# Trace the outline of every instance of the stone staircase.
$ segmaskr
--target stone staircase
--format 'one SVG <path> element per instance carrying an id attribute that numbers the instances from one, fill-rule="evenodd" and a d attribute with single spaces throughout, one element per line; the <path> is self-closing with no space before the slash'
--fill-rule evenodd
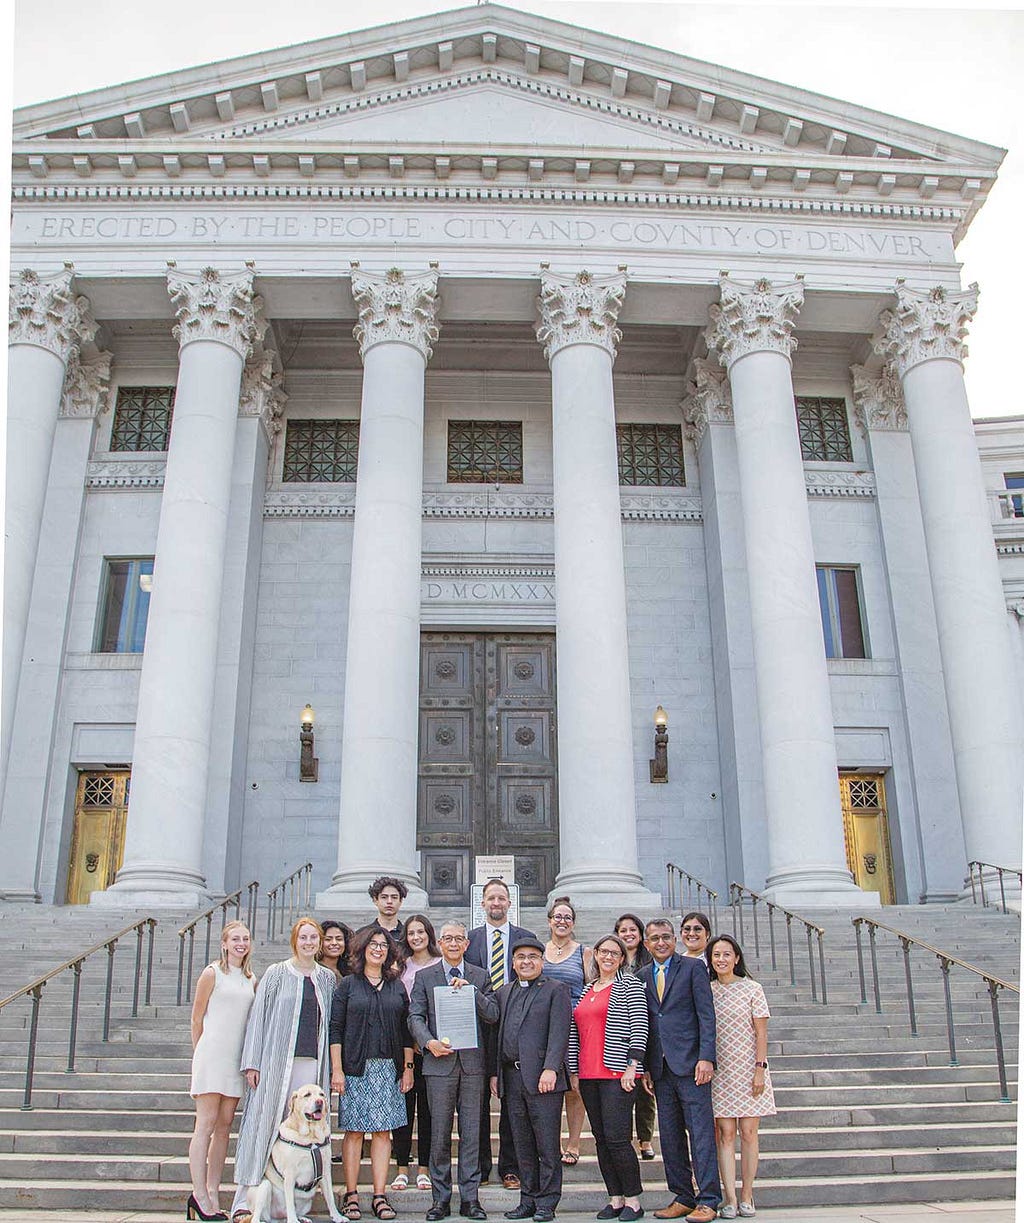
<path id="1" fill-rule="evenodd" d="M 1000 1102 L 988 994 L 981 980 L 954 968 L 952 983 L 959 1065 L 950 1067 L 940 975 L 929 953 L 914 951 L 919 1033 L 913 1037 L 907 1024 L 903 964 L 897 940 L 881 932 L 877 947 L 884 1011 L 861 1001 L 849 912 L 807 914 L 825 927 L 829 1006 L 809 1001 L 805 942 L 796 937 L 797 986 L 791 986 L 781 940 L 778 972 L 771 971 L 763 915 L 761 960 L 754 955 L 749 910 L 745 916 L 745 950 L 772 1006 L 769 1052 L 779 1114 L 763 1122 L 757 1200 L 763 1207 L 1011 1198 L 1014 1190 L 1015 1104 Z M 66 1073 L 70 973 L 46 987 L 41 1013 L 32 1110 L 21 1109 L 30 1006 L 24 1000 L 0 1011 L 0 1208 L 127 1211 L 180 1217 L 188 1190 L 186 1148 L 194 1117 L 187 1093 L 190 1052 L 188 1006 L 176 1007 L 177 929 L 192 915 L 160 913 L 155 946 L 152 1006 L 130 1019 L 134 937 L 117 952 L 111 1041 L 99 1040 L 106 956 L 93 956 L 84 969 L 76 1071 Z M 0 990 L 4 995 L 143 914 L 29 906 L 0 909 Z M 1015 983 L 1019 968 L 1019 918 L 969 906 L 884 908 L 879 918 Z M 597 1210 L 605 1200 L 591 1140 L 585 1133 L 581 1163 L 567 1171 L 562 1211 Z M 1017 995 L 1003 994 L 1001 1014 L 1012 1098 L 1016 1096 Z M 661 1159 L 641 1165 L 650 1208 L 666 1200 Z M 422 1215 L 430 1195 L 411 1190 L 393 1197 L 401 1215 Z M 514 1196 L 492 1185 L 482 1189 L 481 1201 L 492 1214 L 510 1207 Z M 607 928 L 606 914 L 580 921 L 579 936 L 590 940 Z M 285 942 L 257 947 L 257 968 L 286 955 Z M 523 913 L 523 923 L 544 931 L 540 915 Z M 721 926 L 732 932 L 731 917 L 723 910 Z"/>

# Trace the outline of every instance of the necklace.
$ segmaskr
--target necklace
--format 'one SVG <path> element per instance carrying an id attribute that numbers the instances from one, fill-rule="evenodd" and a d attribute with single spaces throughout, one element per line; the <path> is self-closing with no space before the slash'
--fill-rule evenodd
<path id="1" fill-rule="evenodd" d="M 557 960 L 562 960 L 574 950 L 575 944 L 572 940 L 560 946 L 551 940 L 549 944 L 551 948 L 551 958 Z"/>

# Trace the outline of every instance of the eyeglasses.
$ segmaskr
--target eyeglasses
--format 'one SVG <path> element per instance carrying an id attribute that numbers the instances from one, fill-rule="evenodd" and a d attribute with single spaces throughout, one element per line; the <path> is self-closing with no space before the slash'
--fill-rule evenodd
<path id="1" fill-rule="evenodd" d="M 599 956 L 613 956 L 621 958 L 622 953 L 618 948 L 611 948 L 609 949 L 598 949 L 596 953 Z"/>
<path id="2" fill-rule="evenodd" d="M 388 944 L 386 943 L 372 941 L 367 944 L 367 948 L 384 952 L 388 952 Z"/>
<path id="3" fill-rule="evenodd" d="M 680 931 L 685 934 L 694 934 L 705 933 L 705 928 L 701 925 L 694 925 L 690 926 L 683 926 Z"/>
<path id="4" fill-rule="evenodd" d="M 537 962 L 542 961 L 543 956 L 539 954 L 531 954 L 527 955 L 517 955 L 513 957 L 513 965 L 520 965 L 532 962 Z"/>
<path id="5" fill-rule="evenodd" d="M 649 942 L 675 942 L 675 936 L 671 933 L 652 933 L 647 936 Z"/>
<path id="6" fill-rule="evenodd" d="M 557 914 L 552 916 L 551 920 L 558 924 L 571 924 L 575 919 L 570 915 Z"/>
<path id="7" fill-rule="evenodd" d="M 439 941 L 445 943 L 460 943 L 466 941 L 466 936 L 457 934 L 448 934 L 444 935 L 441 935 Z"/>

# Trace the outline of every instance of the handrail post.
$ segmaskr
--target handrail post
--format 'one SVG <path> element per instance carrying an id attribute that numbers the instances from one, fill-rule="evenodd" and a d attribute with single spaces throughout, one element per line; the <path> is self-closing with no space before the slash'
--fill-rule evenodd
<path id="1" fill-rule="evenodd" d="M 26 1111 L 32 1108 L 31 1104 L 39 1015 L 43 985 L 38 985 L 32 992 L 32 1005 L 24 1097 L 21 1109 Z"/>
<path id="2" fill-rule="evenodd" d="M 742 946 L 745 941 L 743 906 L 743 889 L 741 884 L 737 889 L 737 905 L 739 917 L 739 941 Z"/>
<path id="3" fill-rule="evenodd" d="M 985 884 L 983 864 L 979 863 L 979 887 L 981 898 L 982 908 L 988 908 L 988 902 L 985 891 Z"/>
<path id="4" fill-rule="evenodd" d="M 210 962 L 212 923 L 212 913 L 207 913 L 206 918 L 206 930 L 204 956 L 204 966 Z"/>
<path id="5" fill-rule="evenodd" d="M 151 1003 L 152 972 L 154 953 L 154 937 L 156 924 L 156 920 L 152 918 L 148 920 L 148 937 L 146 983 L 145 991 L 144 1004 L 148 1007 Z"/>
<path id="6" fill-rule="evenodd" d="M 870 955 L 872 971 L 875 1006 L 876 1013 L 882 1013 L 876 947 L 876 930 L 874 924 L 869 921 L 868 926 Z"/>
<path id="7" fill-rule="evenodd" d="M 855 930 L 857 959 L 858 961 L 858 972 L 861 995 L 861 1003 L 867 1005 L 866 983 L 864 970 L 863 953 L 861 926 L 862 919 L 854 918 L 853 923 Z"/>
<path id="8" fill-rule="evenodd" d="M 956 1048 L 950 977 L 951 962 L 939 956 L 940 966 L 943 976 L 944 999 L 948 1040 L 950 1052 L 950 1066 L 954 1067 L 959 1065 Z"/>
<path id="9" fill-rule="evenodd" d="M 672 889 L 672 864 L 666 862 L 666 890 L 667 904 L 669 912 L 673 912 L 674 908 Z"/>
<path id="10" fill-rule="evenodd" d="M 141 979 L 143 935 L 142 925 L 139 924 L 136 929 L 136 949 L 134 973 L 132 1005 L 131 1016 L 137 1019 Z"/>
<path id="11" fill-rule="evenodd" d="M 182 1006 L 184 963 L 185 933 L 179 930 L 178 964 L 177 975 L 177 985 L 176 1006 Z"/>
<path id="12" fill-rule="evenodd" d="M 114 955 L 118 941 L 115 939 L 107 944 L 108 958 L 106 981 L 102 1041 L 109 1042 L 110 1015 L 112 996 L 112 988 L 114 961 Z"/>
<path id="13" fill-rule="evenodd" d="M 918 1033 L 910 957 L 910 943 L 908 939 L 901 936 L 900 940 L 903 951 L 904 964 L 911 1034 L 917 1037 Z"/>
<path id="14" fill-rule="evenodd" d="M 792 914 L 784 910 L 786 914 L 786 925 L 789 963 L 790 971 L 790 984 L 795 987 L 797 983 L 796 980 L 794 954 L 792 936 Z"/>
<path id="15" fill-rule="evenodd" d="M 71 1009 L 68 1060 L 66 1072 L 73 1072 L 75 1068 L 76 1047 L 81 983 L 82 961 L 78 961 L 72 965 L 74 976 Z"/>
<path id="16" fill-rule="evenodd" d="M 827 987 L 825 967 L 824 942 L 824 931 L 819 928 L 817 933 L 819 960 L 821 979 L 821 983 L 822 1005 L 827 1005 L 828 1001 L 827 994 Z"/>
<path id="17" fill-rule="evenodd" d="M 995 981 L 990 980 L 988 983 L 993 1021 L 996 1052 L 1001 1092 L 1001 1102 L 1010 1103 L 1009 1097 L 1005 1058 L 998 1007 L 998 986 Z"/>
<path id="18" fill-rule="evenodd" d="M 977 905 L 977 897 L 975 887 L 974 868 L 976 863 L 973 861 L 969 863 L 969 877 L 972 895 L 972 903 Z"/>
<path id="19" fill-rule="evenodd" d="M 776 944 L 774 928 L 774 916 L 775 906 L 770 900 L 767 904 L 768 912 L 769 934 L 772 970 L 777 972 L 777 959 Z"/>
<path id="20" fill-rule="evenodd" d="M 189 930 L 189 938 L 188 961 L 185 986 L 186 991 L 185 996 L 187 1002 L 190 1002 L 192 997 L 192 986 L 194 962 L 194 945 L 195 929 L 194 925 Z"/>
<path id="21" fill-rule="evenodd" d="M 730 883 L 729 888 L 730 901 L 729 902 L 732 913 L 733 936 L 738 940 L 737 917 L 738 894 L 736 883 Z"/>
<path id="22" fill-rule="evenodd" d="M 305 906 L 308 912 L 311 902 L 311 884 L 313 865 L 312 863 L 306 863 L 306 902 Z"/>
<path id="23" fill-rule="evenodd" d="M 759 960 L 760 956 L 759 935 L 758 912 L 758 907 L 759 897 L 752 897 L 752 914 L 754 938 L 755 955 Z"/>
<path id="24" fill-rule="evenodd" d="M 813 933 L 812 928 L 809 924 L 806 929 L 809 964 L 809 970 L 811 990 L 811 999 L 812 1003 L 817 1003 L 816 977 L 813 950 Z"/>
<path id="25" fill-rule="evenodd" d="M 1002 867 L 997 867 L 997 868 L 1001 899 L 1001 910 L 1004 915 L 1008 912 L 1007 911 L 1004 882 L 1003 876 L 1004 874 Z"/>

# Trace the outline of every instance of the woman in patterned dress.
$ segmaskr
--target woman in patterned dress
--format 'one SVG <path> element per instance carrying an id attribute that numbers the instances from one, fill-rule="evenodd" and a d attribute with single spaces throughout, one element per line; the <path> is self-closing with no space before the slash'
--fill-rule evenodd
<path id="1" fill-rule="evenodd" d="M 413 1042 L 408 1031 L 409 1000 L 400 978 L 399 950 L 387 931 L 370 924 L 355 935 L 350 946 L 351 974 L 342 980 L 333 997 L 330 1026 L 331 1087 L 339 1093 L 339 1129 L 344 1131 L 343 1158 L 346 1185 L 343 1212 L 350 1221 L 360 1219 L 358 1181 L 363 1135 L 369 1132 L 372 1187 L 371 1211 L 378 1220 L 393 1220 L 396 1214 L 385 1193 L 391 1153 L 391 1132 L 408 1121 L 404 1096 L 413 1086 Z"/>
<path id="2" fill-rule="evenodd" d="M 712 973 L 712 988 L 716 1019 L 716 1069 L 712 1084 L 712 1102 L 714 1110 L 723 1201 L 718 1215 L 726 1219 L 754 1217 L 753 1186 L 759 1160 L 759 1118 L 776 1113 L 767 1057 L 767 1033 L 770 1011 L 761 985 L 749 978 L 739 944 L 729 935 L 717 935 L 710 943 L 707 954 Z M 742 1192 L 737 1204 L 735 1154 L 737 1123 L 739 1127 Z"/>

